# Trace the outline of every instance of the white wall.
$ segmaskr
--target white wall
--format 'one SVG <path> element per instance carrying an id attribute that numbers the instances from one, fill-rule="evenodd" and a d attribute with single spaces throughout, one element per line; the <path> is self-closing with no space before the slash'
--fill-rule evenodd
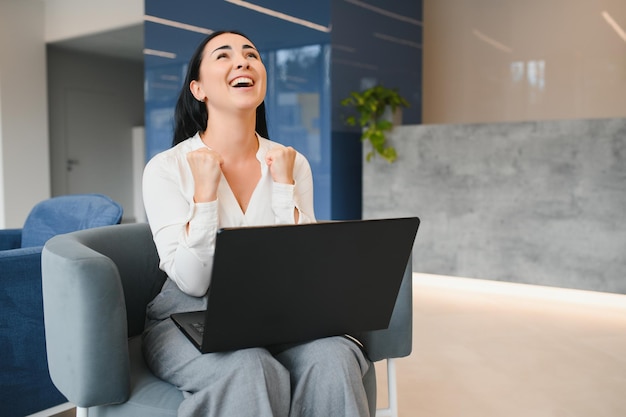
<path id="1" fill-rule="evenodd" d="M 45 38 L 46 42 L 53 42 L 111 30 L 143 23 L 144 7 L 144 0 L 116 0 L 96 1 L 74 0 L 46 0 L 46 19 Z"/>
<path id="2" fill-rule="evenodd" d="M 626 0 L 424 0 L 423 123 L 464 123 L 626 117 L 626 42 L 601 14 L 605 11 L 626 32 Z"/>
<path id="3" fill-rule="evenodd" d="M 44 1 L 28 0 L 0 1 L 0 197 L 0 228 L 21 227 L 28 213 L 35 203 L 50 196 L 50 178 L 49 159 L 46 66 L 44 36 Z"/>

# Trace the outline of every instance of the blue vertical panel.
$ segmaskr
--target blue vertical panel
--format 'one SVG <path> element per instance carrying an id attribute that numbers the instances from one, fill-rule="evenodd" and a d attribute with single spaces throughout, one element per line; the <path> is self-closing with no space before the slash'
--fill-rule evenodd
<path id="1" fill-rule="evenodd" d="M 205 35 L 200 33 L 182 30 L 177 28 L 148 21 L 144 24 L 145 31 L 144 40 L 144 86 L 146 141 L 146 155 L 147 159 L 171 146 L 173 135 L 173 117 L 175 104 L 185 76 L 188 61 L 196 46 Z"/>
<path id="2" fill-rule="evenodd" d="M 330 175 L 331 171 L 329 141 L 330 137 L 328 129 L 327 112 L 329 92 L 328 83 L 324 82 L 328 77 L 328 66 L 327 57 L 328 45 L 320 44 L 314 44 L 303 46 L 280 49 L 270 53 L 271 57 L 270 85 L 271 91 L 267 100 L 269 136 L 287 146 L 292 146 L 306 156 L 311 166 L 314 176 L 315 209 L 317 217 L 321 219 L 330 219 L 331 180 Z"/>
<path id="3" fill-rule="evenodd" d="M 403 112 L 403 124 L 421 124 L 422 42 L 422 0 L 367 1 L 347 0 L 332 0 L 332 57 L 331 61 L 333 124 L 333 130 L 342 130 L 346 128 L 342 118 L 347 111 L 339 106 L 339 101 L 353 91 L 359 91 L 377 84 L 396 89 L 411 103 L 411 107 Z"/>
<path id="4" fill-rule="evenodd" d="M 422 0 L 332 0 L 332 31 L 331 42 L 332 47 L 331 68 L 332 90 L 331 104 L 332 114 L 332 134 L 331 147 L 333 155 L 332 176 L 333 180 L 332 211 L 334 218 L 360 218 L 362 193 L 361 172 L 363 161 L 359 128 L 345 126 L 345 117 L 352 114 L 338 103 L 353 91 L 359 91 L 378 84 L 397 89 L 410 103 L 410 108 L 403 110 L 403 124 L 421 124 L 422 68 Z"/>

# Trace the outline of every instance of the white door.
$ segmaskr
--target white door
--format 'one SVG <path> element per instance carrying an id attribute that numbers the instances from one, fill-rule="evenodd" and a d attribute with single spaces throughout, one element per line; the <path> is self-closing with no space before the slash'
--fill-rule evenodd
<path id="1" fill-rule="evenodd" d="M 107 195 L 124 206 L 131 200 L 132 180 L 132 133 L 125 121 L 124 109 L 121 96 L 99 91 L 86 91 L 74 90 L 66 92 L 66 154 L 67 190 L 69 194 L 82 193 L 101 193 Z M 125 213 L 132 207 L 124 207 Z"/>

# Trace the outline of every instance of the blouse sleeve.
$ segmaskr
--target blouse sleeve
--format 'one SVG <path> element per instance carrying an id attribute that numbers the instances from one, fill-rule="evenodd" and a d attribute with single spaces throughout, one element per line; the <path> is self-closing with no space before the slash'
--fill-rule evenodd
<path id="1" fill-rule="evenodd" d="M 206 293 L 210 283 L 216 232 L 218 227 L 218 201 L 199 204 L 190 203 L 184 194 L 184 188 L 180 180 L 181 176 L 177 170 L 186 169 L 173 157 L 166 158 L 162 157 L 153 159 L 145 166 L 143 178 L 143 196 L 146 213 L 160 259 L 160 267 L 178 286 L 182 291 L 192 296 L 201 297 Z"/>

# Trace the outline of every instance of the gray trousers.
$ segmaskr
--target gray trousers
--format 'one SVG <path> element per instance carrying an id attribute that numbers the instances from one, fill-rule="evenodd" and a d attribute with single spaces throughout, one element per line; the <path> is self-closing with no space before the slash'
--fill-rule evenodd
<path id="1" fill-rule="evenodd" d="M 156 376 L 177 386 L 186 396 L 177 413 L 181 417 L 266 417 L 360 417 L 369 416 L 368 403 L 362 381 L 363 376 L 372 364 L 355 343 L 342 337 L 325 338 L 288 347 L 277 353 L 261 348 L 254 348 L 222 353 L 201 354 L 187 339 L 169 318 L 170 314 L 176 311 L 191 311 L 206 308 L 206 299 L 197 299 L 183 294 L 169 279 L 161 292 L 148 307 L 148 325 L 144 334 L 144 356 L 148 365 Z"/>

